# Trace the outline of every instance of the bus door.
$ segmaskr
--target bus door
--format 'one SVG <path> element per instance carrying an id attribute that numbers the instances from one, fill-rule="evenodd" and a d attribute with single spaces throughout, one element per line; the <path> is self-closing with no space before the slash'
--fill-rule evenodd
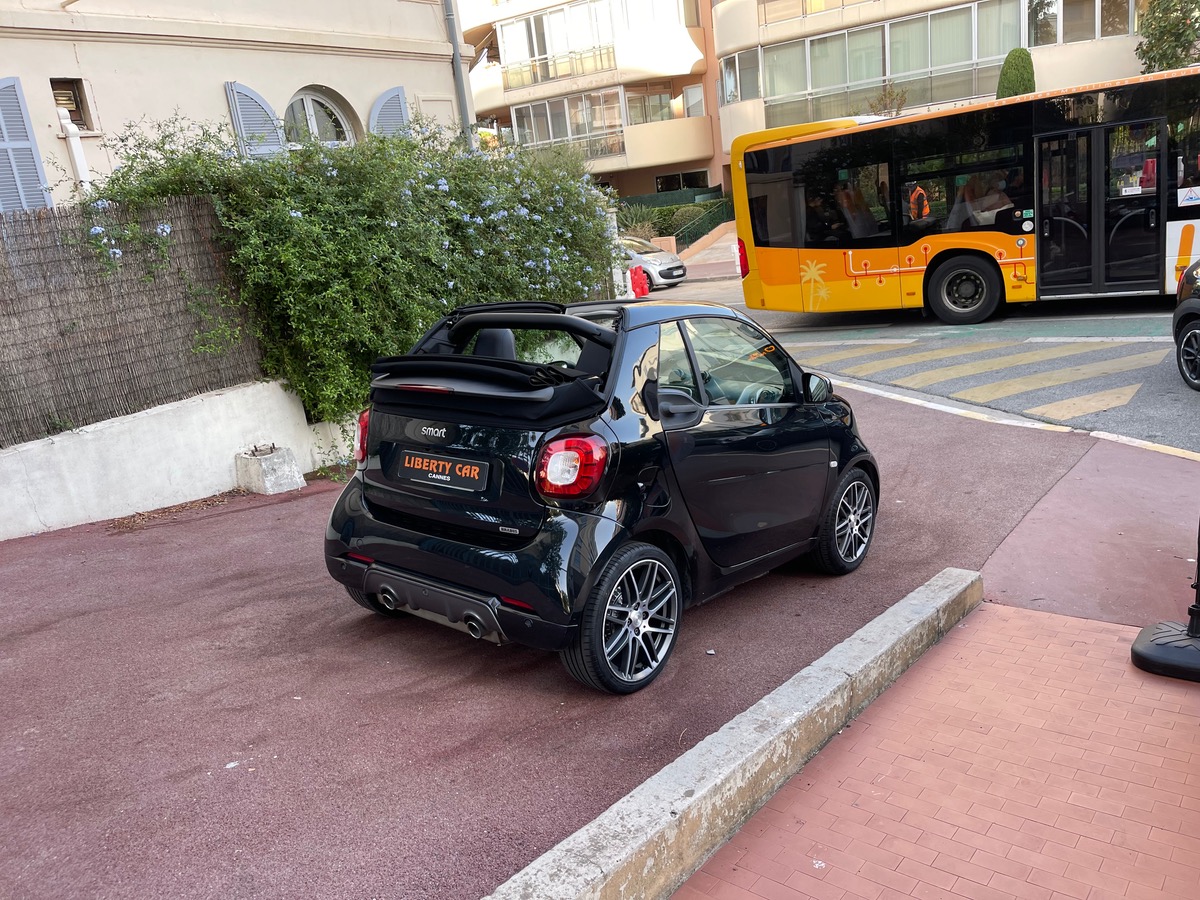
<path id="1" fill-rule="evenodd" d="M 1037 187 L 1038 285 L 1041 297 L 1162 292 L 1163 247 L 1165 122 L 1153 121 L 1132 124 L 1101 126 L 1042 136 L 1037 141 L 1039 182 Z"/>

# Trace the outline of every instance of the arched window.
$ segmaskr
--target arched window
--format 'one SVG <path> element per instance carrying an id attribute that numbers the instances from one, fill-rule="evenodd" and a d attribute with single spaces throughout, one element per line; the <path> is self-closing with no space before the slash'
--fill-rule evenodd
<path id="1" fill-rule="evenodd" d="M 326 144 L 348 144 L 354 142 L 355 137 L 351 119 L 331 97 L 311 90 L 304 90 L 294 96 L 287 108 L 283 123 L 285 139 L 290 143 L 295 143 L 311 138 Z"/>

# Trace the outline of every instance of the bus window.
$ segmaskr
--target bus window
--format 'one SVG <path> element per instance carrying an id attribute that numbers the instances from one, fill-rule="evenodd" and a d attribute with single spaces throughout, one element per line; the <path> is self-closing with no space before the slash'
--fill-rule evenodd
<path id="1" fill-rule="evenodd" d="M 830 245 L 877 247 L 891 245 L 894 241 L 887 182 L 888 168 L 886 163 L 839 169 L 833 182 L 805 185 L 805 247 L 816 248 Z"/>
<path id="2" fill-rule="evenodd" d="M 747 202 L 754 245 L 761 247 L 801 247 L 802 232 L 798 237 L 795 221 L 802 215 L 803 201 L 803 187 L 795 185 L 789 148 L 776 148 L 747 155 L 745 161 Z"/>

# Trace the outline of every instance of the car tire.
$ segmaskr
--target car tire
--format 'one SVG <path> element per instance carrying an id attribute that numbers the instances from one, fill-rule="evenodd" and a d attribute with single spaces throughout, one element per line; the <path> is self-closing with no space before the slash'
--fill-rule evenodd
<path id="1" fill-rule="evenodd" d="M 676 643 L 680 616 L 684 603 L 682 585 L 676 567 L 668 555 L 656 547 L 640 542 L 632 542 L 618 549 L 591 590 L 584 609 L 581 624 L 570 646 L 561 653 L 563 663 L 572 676 L 585 685 L 614 694 L 629 694 L 644 688 L 660 674 Z"/>
<path id="2" fill-rule="evenodd" d="M 875 487 L 869 476 L 861 468 L 852 468 L 845 473 L 839 482 L 823 517 L 812 559 L 818 569 L 828 574 L 843 575 L 856 570 L 865 558 L 873 537 L 877 507 L 877 499 Z"/>
<path id="3" fill-rule="evenodd" d="M 1001 301 L 1002 287 L 999 275 L 994 266 L 978 258 L 964 255 L 951 258 L 936 269 L 927 285 L 927 298 L 930 309 L 939 319 L 948 324 L 960 325 L 981 323 L 995 313 Z"/>
<path id="4" fill-rule="evenodd" d="M 386 618 L 397 618 L 407 615 L 403 610 L 389 610 L 377 601 L 374 595 L 369 595 L 355 588 L 345 586 L 346 591 L 355 602 L 374 613 Z"/>
<path id="5" fill-rule="evenodd" d="M 1176 342 L 1176 358 L 1179 371 L 1185 383 L 1194 390 L 1200 391 L 1200 320 L 1193 320 L 1184 326 Z"/>

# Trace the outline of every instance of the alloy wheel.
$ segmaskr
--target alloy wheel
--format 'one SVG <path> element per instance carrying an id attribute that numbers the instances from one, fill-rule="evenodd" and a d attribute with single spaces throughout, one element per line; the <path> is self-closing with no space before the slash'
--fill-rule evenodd
<path id="1" fill-rule="evenodd" d="M 842 559 L 848 562 L 855 561 L 865 553 L 871 534 L 875 512 L 873 498 L 868 485 L 861 481 L 855 481 L 848 486 L 838 505 L 835 528 L 837 550 Z"/>
<path id="2" fill-rule="evenodd" d="M 635 683 L 650 677 L 664 660 L 675 636 L 679 612 L 679 592 L 671 572 L 657 559 L 643 559 L 628 568 L 610 594 L 605 608 L 603 643 L 604 653 L 612 672 L 627 682 Z"/>

